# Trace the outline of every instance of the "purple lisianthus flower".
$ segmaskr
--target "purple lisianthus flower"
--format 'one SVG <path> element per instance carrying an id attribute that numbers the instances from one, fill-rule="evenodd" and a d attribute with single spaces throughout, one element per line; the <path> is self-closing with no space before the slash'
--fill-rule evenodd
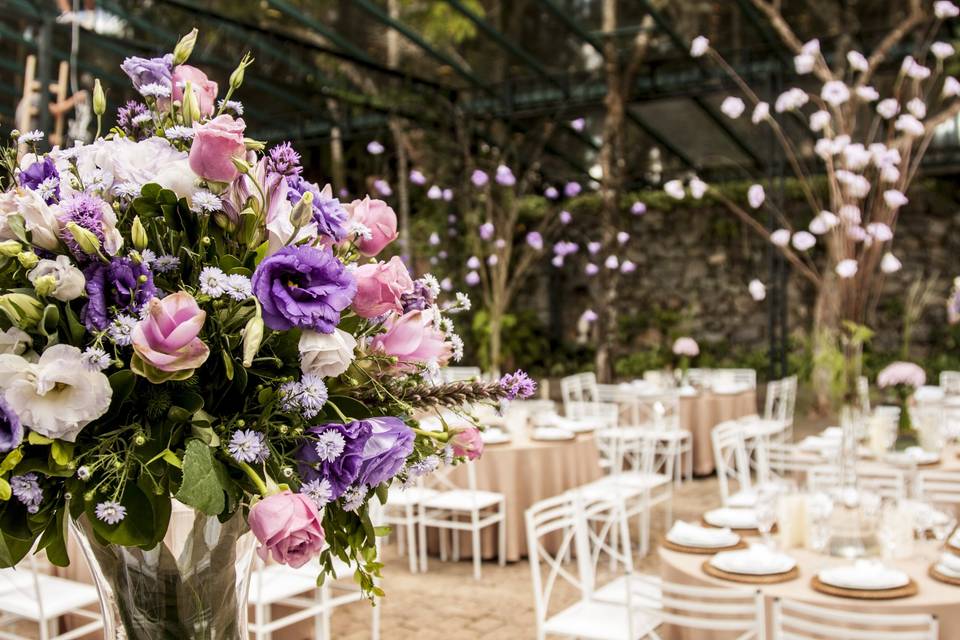
<path id="1" fill-rule="evenodd" d="M 160 58 L 152 58 L 130 57 L 126 58 L 121 65 L 121 69 L 129 76 L 135 88 L 139 91 L 143 85 L 156 84 L 172 88 L 173 54 L 167 54 Z"/>
<path id="2" fill-rule="evenodd" d="M 412 453 L 414 446 L 414 433 L 400 418 L 390 417 L 368 419 L 366 422 L 371 426 L 370 436 L 363 449 L 361 466 L 356 480 L 357 484 L 373 487 L 394 477 L 403 466 L 408 456 Z"/>
<path id="3" fill-rule="evenodd" d="M 114 258 L 109 264 L 93 263 L 84 270 L 88 300 L 86 305 L 81 312 L 81 319 L 89 331 L 102 331 L 109 326 L 113 315 L 127 313 L 136 317 L 145 304 L 155 296 L 157 291 L 153 279 L 153 274 L 146 265 L 137 263 L 129 258 Z"/>
<path id="4" fill-rule="evenodd" d="M 144 103 L 131 100 L 117 110 L 117 126 L 130 138 L 135 141 L 141 141 L 151 136 L 154 128 L 154 122 L 148 108 Z"/>
<path id="5" fill-rule="evenodd" d="M 530 378 L 526 372 L 518 369 L 517 371 L 503 375 L 499 382 L 500 387 L 506 392 L 508 399 L 512 400 L 517 399 L 523 399 L 531 397 L 536 390 L 537 386 L 536 382 Z"/>
<path id="6" fill-rule="evenodd" d="M 296 204 L 305 192 L 313 193 L 313 220 L 317 223 L 318 234 L 329 237 L 338 242 L 344 239 L 347 234 L 347 223 L 348 215 L 338 198 L 333 197 L 330 189 L 320 189 L 317 184 L 309 182 L 298 175 L 293 175 L 286 178 L 288 187 L 287 198 L 292 204 Z"/>
<path id="7" fill-rule="evenodd" d="M 340 321 L 340 313 L 351 304 L 357 289 L 355 278 L 327 247 L 317 248 L 306 246 L 287 246 L 262 261 L 253 274 L 252 285 L 254 294 L 261 304 L 265 324 L 273 330 L 288 330 L 296 327 L 313 330 L 323 333 L 332 333 Z"/>
<path id="8" fill-rule="evenodd" d="M 269 171 L 283 175 L 287 177 L 297 176 L 302 172 L 301 157 L 299 153 L 295 151 L 289 142 L 284 142 L 271 148 L 268 153 L 267 166 Z"/>
<path id="9" fill-rule="evenodd" d="M 48 156 L 42 160 L 36 161 L 27 168 L 19 173 L 18 180 L 21 186 L 36 191 L 42 191 L 41 195 L 47 204 L 51 204 L 60 199 L 60 178 L 53 159 Z"/>
<path id="10" fill-rule="evenodd" d="M 23 439 L 23 428 L 18 416 L 10 407 L 2 395 L 0 395 L 0 453 L 5 453 L 17 447 Z"/>
<path id="11" fill-rule="evenodd" d="M 298 469 L 301 477 L 305 483 L 327 480 L 330 487 L 330 499 L 337 499 L 357 478 L 364 460 L 363 453 L 366 445 L 372 434 L 372 424 L 367 421 L 356 421 L 345 424 L 332 423 L 310 427 L 308 431 L 309 439 L 297 450 Z M 318 450 L 317 443 L 328 445 Z"/>

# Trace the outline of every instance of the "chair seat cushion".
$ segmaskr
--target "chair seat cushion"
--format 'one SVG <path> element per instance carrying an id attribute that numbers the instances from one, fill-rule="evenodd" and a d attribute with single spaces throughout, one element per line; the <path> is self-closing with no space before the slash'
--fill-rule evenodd
<path id="1" fill-rule="evenodd" d="M 427 499 L 437 495 L 438 491 L 431 489 L 416 487 L 412 487 L 405 489 L 398 487 L 390 487 L 386 507 L 397 507 L 414 506 L 419 504 Z"/>
<path id="2" fill-rule="evenodd" d="M 592 640 L 634 640 L 642 637 L 657 626 L 660 622 L 640 612 L 633 612 L 633 633 L 631 637 L 626 608 L 621 605 L 587 600 L 578 602 L 547 619 L 544 625 L 544 629 L 548 635 L 554 634 L 567 637 L 574 637 Z"/>

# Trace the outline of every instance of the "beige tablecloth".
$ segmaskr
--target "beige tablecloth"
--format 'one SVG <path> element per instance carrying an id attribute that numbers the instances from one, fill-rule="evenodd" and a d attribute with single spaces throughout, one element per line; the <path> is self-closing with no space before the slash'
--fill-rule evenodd
<path id="1" fill-rule="evenodd" d="M 680 421 L 681 427 L 693 433 L 693 470 L 695 475 L 708 475 L 713 473 L 715 468 L 712 445 L 710 435 L 713 428 L 724 421 L 732 420 L 757 413 L 755 388 L 735 394 L 717 394 L 710 391 L 701 391 L 696 396 L 680 397 Z"/>
<path id="2" fill-rule="evenodd" d="M 582 434 L 570 441 L 532 441 L 526 432 L 514 434 L 512 442 L 487 446 L 481 458 L 474 462 L 478 489 L 503 493 L 506 498 L 506 560 L 517 561 L 525 557 L 527 552 L 524 518 L 524 511 L 539 500 L 555 496 L 601 477 L 598 451 L 592 434 Z M 482 553 L 484 558 L 497 558 L 496 525 L 484 530 L 482 537 Z M 467 486 L 466 470 L 460 467 L 450 477 L 460 486 Z M 470 557 L 469 535 L 463 535 L 460 546 L 461 557 Z"/>
<path id="3" fill-rule="evenodd" d="M 748 585 L 762 590 L 767 607 L 767 637 L 771 637 L 770 617 L 773 598 L 782 598 L 842 610 L 866 613 L 900 614 L 923 613 L 936 615 L 939 621 L 941 640 L 949 640 L 960 637 L 960 588 L 933 580 L 927 573 L 932 560 L 939 554 L 936 542 L 926 542 L 916 547 L 923 559 L 918 558 L 893 563 L 908 574 L 918 583 L 918 594 L 907 598 L 883 601 L 856 600 L 831 596 L 814 591 L 809 584 L 810 580 L 821 568 L 850 562 L 801 549 L 792 549 L 788 552 L 796 559 L 800 570 L 800 577 L 788 582 L 770 585 Z M 661 578 L 672 583 L 700 586 L 739 586 L 734 583 L 711 577 L 703 573 L 701 565 L 708 556 L 681 553 L 660 548 Z M 720 632 L 675 628 L 664 630 L 663 640 L 724 640 L 736 636 Z"/>

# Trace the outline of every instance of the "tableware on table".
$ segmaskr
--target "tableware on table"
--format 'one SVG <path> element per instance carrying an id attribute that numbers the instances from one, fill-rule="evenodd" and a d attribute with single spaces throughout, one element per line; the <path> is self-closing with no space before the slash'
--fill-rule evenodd
<path id="1" fill-rule="evenodd" d="M 680 397 L 695 397 L 698 393 L 697 389 L 689 385 L 684 385 L 678 389 L 678 393 Z"/>
<path id="2" fill-rule="evenodd" d="M 956 579 L 960 579 L 960 557 L 949 551 L 941 554 L 938 560 L 934 566 L 938 572 L 945 576 Z"/>
<path id="3" fill-rule="evenodd" d="M 531 437 L 533 440 L 546 441 L 557 441 L 570 440 L 575 438 L 575 434 L 569 430 L 557 427 L 543 426 L 534 429 Z"/>
<path id="4" fill-rule="evenodd" d="M 917 446 L 913 446 L 899 452 L 888 453 L 885 459 L 889 463 L 901 466 L 926 466 L 938 464 L 941 457 L 939 452 L 935 451 L 927 451 Z"/>
<path id="5" fill-rule="evenodd" d="M 576 433 L 582 433 L 594 431 L 598 428 L 598 419 L 592 419 L 588 417 L 580 418 L 574 418 L 557 416 L 550 426 L 554 426 Z"/>
<path id="6" fill-rule="evenodd" d="M 546 410 L 538 412 L 531 415 L 530 420 L 531 424 L 535 427 L 544 427 L 555 426 L 561 417 L 554 410 Z"/>
<path id="7" fill-rule="evenodd" d="M 876 591 L 896 589 L 907 585 L 910 581 L 909 576 L 903 571 L 872 560 L 857 560 L 856 563 L 822 569 L 817 575 L 818 580 L 825 585 L 849 590 Z"/>
<path id="8" fill-rule="evenodd" d="M 914 555 L 915 539 L 912 510 L 902 501 L 897 502 L 889 501 L 882 508 L 879 526 L 877 530 L 877 535 L 881 548 L 881 554 L 884 560 L 901 560 L 909 558 Z"/>
<path id="9" fill-rule="evenodd" d="M 485 445 L 491 445 L 508 443 L 511 441 L 511 437 L 509 433 L 500 429 L 493 428 L 481 432 L 481 438 Z"/>
<path id="10" fill-rule="evenodd" d="M 830 519 L 833 509 L 833 501 L 829 494 L 822 492 L 816 492 L 807 495 L 807 508 L 810 525 L 810 530 L 808 538 L 808 547 L 816 551 L 822 552 L 826 549 L 830 536 Z"/>
<path id="11" fill-rule="evenodd" d="M 772 542 L 770 535 L 773 528 L 777 521 L 778 509 L 778 501 L 780 494 L 779 490 L 775 486 L 767 485 L 760 485 L 757 490 L 757 499 L 753 509 L 757 524 L 757 528 L 763 539 L 765 544 L 770 545 Z"/>
<path id="12" fill-rule="evenodd" d="M 746 530 L 758 528 L 757 516 L 753 509 L 723 507 L 706 512 L 702 519 L 709 525 L 722 528 L 727 527 L 734 529 Z"/>
<path id="13" fill-rule="evenodd" d="M 756 492 L 752 490 L 745 490 L 736 493 L 728 498 L 727 502 L 727 506 L 735 508 L 751 508 L 756 504 L 757 498 Z"/>
<path id="14" fill-rule="evenodd" d="M 666 535 L 666 539 L 675 544 L 683 546 L 707 549 L 714 549 L 731 547 L 740 542 L 740 536 L 728 528 L 703 527 L 698 525 L 677 520 Z"/>
<path id="15" fill-rule="evenodd" d="M 735 395 L 744 392 L 748 388 L 741 384 L 726 382 L 714 383 L 711 388 L 712 392 L 718 395 Z"/>
<path id="16" fill-rule="evenodd" d="M 752 545 L 746 549 L 720 552 L 708 561 L 710 565 L 725 572 L 734 574 L 763 576 L 787 573 L 796 567 L 796 560 L 788 555 L 780 552 L 775 551 L 764 545 Z"/>
<path id="17" fill-rule="evenodd" d="M 817 575 L 810 580 L 810 587 L 815 591 L 836 597 L 860 600 L 878 601 L 908 598 L 917 595 L 919 589 L 917 583 L 911 579 L 903 586 L 890 589 L 850 589 L 826 584 L 821 581 Z M 934 571 L 931 566 L 931 574 Z"/>

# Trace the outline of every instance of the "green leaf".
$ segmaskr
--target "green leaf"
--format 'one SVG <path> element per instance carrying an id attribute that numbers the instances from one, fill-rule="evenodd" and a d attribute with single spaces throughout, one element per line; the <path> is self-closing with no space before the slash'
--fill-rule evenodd
<path id="1" fill-rule="evenodd" d="M 8 227 L 17 240 L 27 245 L 31 244 L 30 236 L 26 230 L 25 223 L 23 216 L 19 214 L 7 215 L 5 219 Z"/>
<path id="2" fill-rule="evenodd" d="M 38 445 L 44 445 L 51 444 L 53 440 L 44 436 L 43 436 L 36 432 L 30 431 L 27 436 L 27 440 L 29 444 Z"/>
<path id="3" fill-rule="evenodd" d="M 60 313 L 58 307 L 52 304 L 48 304 L 44 309 L 41 321 L 38 326 L 42 334 L 50 340 L 55 340 L 58 335 L 57 331 L 60 323 Z"/>
<path id="4" fill-rule="evenodd" d="M 189 413 L 193 414 L 202 409 L 204 405 L 203 397 L 193 391 L 181 390 L 171 394 L 171 403 L 184 409 Z"/>
<path id="5" fill-rule="evenodd" d="M 52 518 L 40 537 L 38 544 L 38 549 L 42 549 L 46 551 L 47 558 L 56 566 L 63 567 L 68 566 L 70 562 L 66 547 L 66 521 L 63 509 L 58 509 L 54 518 Z"/>
<path id="6" fill-rule="evenodd" d="M 150 544 L 155 535 L 156 523 L 154 510 L 148 497 L 136 484 L 129 482 L 124 487 L 120 502 L 126 509 L 126 514 L 123 520 L 114 525 L 109 525 L 96 517 L 95 508 L 97 503 L 111 498 L 107 496 L 102 496 L 86 503 L 85 514 L 97 534 L 109 543 L 126 546 L 141 546 Z"/>
<path id="7" fill-rule="evenodd" d="M 211 427 L 207 426 L 200 426 L 194 423 L 191 427 L 192 435 L 211 447 L 219 447 L 220 443 L 219 437 Z"/>
<path id="8" fill-rule="evenodd" d="M 227 379 L 232 381 L 234 376 L 234 367 L 233 360 L 231 354 L 226 350 L 221 351 L 222 358 L 225 368 L 225 374 Z"/>
<path id="9" fill-rule="evenodd" d="M 65 305 L 65 312 L 67 328 L 71 338 L 71 342 L 78 345 L 85 335 L 85 328 L 74 311 L 69 305 Z"/>
<path id="10" fill-rule="evenodd" d="M 59 466 L 65 466 L 72 460 L 74 448 L 74 443 L 71 443 L 58 440 L 54 440 L 51 447 L 51 457 Z"/>
<path id="11" fill-rule="evenodd" d="M 141 192 L 141 196 L 145 199 L 152 200 L 156 201 L 157 197 L 163 188 L 158 183 L 147 183 L 142 187 Z"/>
<path id="12" fill-rule="evenodd" d="M 175 497 L 185 504 L 191 506 L 208 515 L 217 515 L 225 508 L 224 490 L 219 481 L 217 467 L 222 465 L 214 458 L 211 448 L 198 439 L 188 441 L 183 462 L 183 480 Z"/>
<path id="13" fill-rule="evenodd" d="M 0 463 L 0 475 L 7 473 L 16 467 L 23 458 L 23 454 L 22 449 L 18 448 L 9 452 Z"/>
<path id="14" fill-rule="evenodd" d="M 9 484 L 4 478 L 0 477 L 0 501 L 7 501 L 11 498 L 12 492 L 11 488 Z"/>
<path id="15" fill-rule="evenodd" d="M 136 380 L 134 374 L 127 369 L 115 372 L 109 376 L 109 381 L 113 391 L 111 406 L 113 408 L 120 406 L 131 394 L 134 388 Z"/>
<path id="16" fill-rule="evenodd" d="M 172 451 L 166 448 L 161 455 L 162 459 L 166 461 L 169 464 L 179 469 L 182 469 L 183 464 L 179 457 Z"/>

